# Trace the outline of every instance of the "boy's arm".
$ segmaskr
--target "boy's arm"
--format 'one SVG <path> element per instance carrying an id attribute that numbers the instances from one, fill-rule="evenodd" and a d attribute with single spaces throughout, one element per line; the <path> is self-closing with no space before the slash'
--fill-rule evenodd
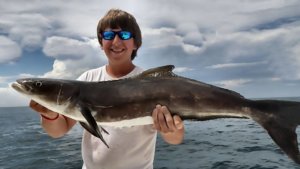
<path id="1" fill-rule="evenodd" d="M 41 115 L 41 123 L 42 127 L 46 132 L 48 135 L 54 138 L 62 137 L 65 134 L 76 124 L 76 121 L 72 119 L 66 117 L 50 110 L 32 100 L 31 99 L 29 106 L 30 107 Z"/>

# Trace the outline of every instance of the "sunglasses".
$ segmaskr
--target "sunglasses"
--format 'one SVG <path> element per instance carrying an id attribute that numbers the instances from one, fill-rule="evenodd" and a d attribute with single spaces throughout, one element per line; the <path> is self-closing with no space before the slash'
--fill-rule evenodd
<path id="1" fill-rule="evenodd" d="M 123 40 L 127 40 L 133 37 L 132 33 L 128 31 L 104 31 L 102 34 L 102 38 L 106 40 L 113 40 L 115 38 L 116 34 L 117 34 L 119 38 Z"/>

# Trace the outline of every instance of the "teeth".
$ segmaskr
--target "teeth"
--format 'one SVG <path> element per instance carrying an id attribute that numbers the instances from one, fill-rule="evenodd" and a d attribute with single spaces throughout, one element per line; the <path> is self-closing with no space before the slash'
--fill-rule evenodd
<path id="1" fill-rule="evenodd" d="M 118 50 L 110 49 L 114 52 L 119 53 L 125 51 L 122 49 Z"/>

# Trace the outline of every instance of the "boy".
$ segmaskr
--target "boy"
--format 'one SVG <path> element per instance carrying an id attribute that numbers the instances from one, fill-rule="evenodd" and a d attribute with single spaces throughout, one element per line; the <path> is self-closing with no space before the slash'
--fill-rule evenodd
<path id="1" fill-rule="evenodd" d="M 84 163 L 82 168 L 92 169 L 101 168 L 116 169 L 120 168 L 125 169 L 148 169 L 153 168 L 153 164 L 155 148 L 156 136 L 158 130 L 161 134 L 163 139 L 170 144 L 178 144 L 182 142 L 184 135 L 184 126 L 182 121 L 179 116 L 171 116 L 170 112 L 165 106 L 157 105 L 154 109 L 152 113 L 154 124 L 150 125 L 122 128 L 104 127 L 110 133 L 109 135 L 103 134 L 104 138 L 110 147 L 109 149 L 97 138 L 92 135 L 88 132 L 84 130 L 82 141 L 82 155 Z M 99 42 L 108 59 L 108 64 L 99 68 L 90 70 L 82 74 L 78 79 L 84 81 L 103 81 L 112 80 L 129 77 L 141 73 L 143 70 L 132 63 L 142 42 L 141 31 L 134 17 L 130 14 L 124 11 L 116 9 L 112 9 L 99 21 L 97 29 L 97 34 Z M 66 133 L 76 124 L 75 120 L 63 116 L 44 107 L 31 100 L 30 107 L 41 114 L 41 124 L 45 131 L 51 136 L 56 138 L 62 136 Z"/>

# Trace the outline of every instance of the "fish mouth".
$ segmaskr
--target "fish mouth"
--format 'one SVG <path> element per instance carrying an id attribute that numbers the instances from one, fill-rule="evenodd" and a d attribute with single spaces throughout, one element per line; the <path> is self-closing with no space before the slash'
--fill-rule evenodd
<path id="1" fill-rule="evenodd" d="M 16 80 L 18 81 L 12 83 L 11 86 L 12 88 L 21 93 L 25 93 L 26 94 L 30 93 L 31 89 L 30 87 L 25 85 L 26 84 L 19 82 L 21 81 Z"/>

